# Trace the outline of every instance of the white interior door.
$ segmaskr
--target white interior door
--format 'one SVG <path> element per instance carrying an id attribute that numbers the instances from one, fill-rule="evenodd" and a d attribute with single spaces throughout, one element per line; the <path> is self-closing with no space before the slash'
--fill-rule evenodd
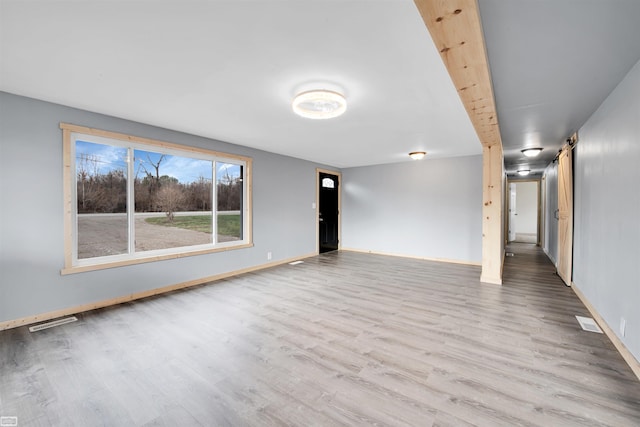
<path id="1" fill-rule="evenodd" d="M 516 199 L 517 201 L 516 192 L 516 183 L 509 183 L 509 193 L 510 197 L 509 202 L 509 220 L 508 241 L 512 241 L 516 240 L 516 224 L 517 214 L 516 207 L 517 209 Z"/>
<path id="2" fill-rule="evenodd" d="M 571 285 L 572 274 L 573 220 L 573 197 L 572 162 L 572 150 L 570 146 L 565 146 L 560 155 L 558 161 L 558 233 L 557 272 L 567 286 Z"/>
<path id="3" fill-rule="evenodd" d="M 539 186 L 537 181 L 519 181 L 514 183 L 516 188 L 517 202 L 516 212 L 517 216 L 514 229 L 516 241 L 528 243 L 538 243 L 539 193 Z"/>
<path id="4" fill-rule="evenodd" d="M 539 225 L 539 241 L 541 248 L 546 248 L 546 225 L 547 227 L 545 211 L 546 213 L 546 178 L 547 177 L 543 176 L 540 183 L 540 188 Z"/>

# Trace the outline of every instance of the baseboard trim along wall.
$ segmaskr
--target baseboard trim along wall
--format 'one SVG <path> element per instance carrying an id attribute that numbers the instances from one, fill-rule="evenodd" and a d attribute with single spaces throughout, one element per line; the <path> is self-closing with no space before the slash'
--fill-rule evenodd
<path id="1" fill-rule="evenodd" d="M 602 317 L 591 304 L 588 300 L 575 284 L 572 281 L 571 288 L 588 310 L 598 325 L 613 344 L 640 381 L 640 363 L 626 347 Z"/>
<path id="2" fill-rule="evenodd" d="M 309 258 L 318 255 L 315 253 L 305 255 L 276 261 L 229 272 L 202 278 L 141 292 L 106 300 L 63 309 L 41 314 L 8 321 L 0 322 L 0 331 L 54 319 L 61 317 L 80 313 L 128 302 L 135 300 L 195 286 L 247 273 L 265 269 L 292 262 L 298 260 Z"/>
<path id="3" fill-rule="evenodd" d="M 427 257 L 415 256 L 403 254 L 391 253 L 374 251 L 348 248 L 342 248 L 339 250 L 354 252 L 371 254 L 378 255 L 398 257 L 404 258 L 421 260 L 439 262 L 459 264 L 477 266 L 481 266 L 481 262 L 473 262 L 469 261 L 459 260 L 440 258 L 431 258 Z"/>

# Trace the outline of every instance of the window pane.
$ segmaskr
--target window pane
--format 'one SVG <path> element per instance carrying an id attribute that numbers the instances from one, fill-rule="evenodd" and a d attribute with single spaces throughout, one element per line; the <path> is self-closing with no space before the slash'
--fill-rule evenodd
<path id="1" fill-rule="evenodd" d="M 218 162 L 216 164 L 216 185 L 217 207 L 216 215 L 217 217 L 217 242 L 224 242 L 242 240 L 243 222 L 242 214 L 243 192 L 243 166 L 238 164 Z"/>
<path id="2" fill-rule="evenodd" d="M 180 247 L 212 243 L 212 186 L 213 161 L 140 150 L 134 150 L 134 165 L 135 179 L 134 183 L 135 205 L 135 251 L 143 251 Z"/>
<path id="3" fill-rule="evenodd" d="M 119 147 L 81 141 L 76 141 L 75 149 L 76 153 L 75 164 L 77 195 L 77 258 L 80 259 L 128 253 L 127 192 L 127 148 Z"/>
<path id="4" fill-rule="evenodd" d="M 332 178 L 326 177 L 322 179 L 322 187 L 325 188 L 335 188 L 334 180 Z"/>

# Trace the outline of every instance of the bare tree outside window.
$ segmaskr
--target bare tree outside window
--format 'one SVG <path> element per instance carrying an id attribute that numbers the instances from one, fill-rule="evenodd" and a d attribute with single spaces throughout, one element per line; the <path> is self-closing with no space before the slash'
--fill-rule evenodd
<path id="1" fill-rule="evenodd" d="M 233 241 L 242 239 L 242 211 L 243 189 L 243 169 L 241 165 L 230 163 L 221 163 L 216 163 L 216 168 L 217 218 L 217 238 L 219 242 Z"/>
<path id="2" fill-rule="evenodd" d="M 145 251 L 213 243 L 212 231 L 213 225 L 211 206 L 212 191 L 211 180 L 213 173 L 213 161 L 150 151 L 134 150 L 134 156 L 136 160 L 135 203 L 135 228 L 136 232 L 135 247 L 136 251 Z"/>
<path id="3" fill-rule="evenodd" d="M 175 216 L 175 212 L 182 208 L 187 195 L 182 190 L 179 184 L 171 182 L 169 183 L 163 184 L 157 194 L 156 199 L 157 206 L 165 212 L 168 220 L 173 223 Z"/>

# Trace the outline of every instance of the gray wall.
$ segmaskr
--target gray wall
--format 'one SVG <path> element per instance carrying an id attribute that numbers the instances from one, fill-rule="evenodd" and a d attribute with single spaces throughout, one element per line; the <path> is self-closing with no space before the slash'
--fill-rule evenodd
<path id="1" fill-rule="evenodd" d="M 402 163 L 343 169 L 343 248 L 411 256 L 454 260 L 477 263 L 481 263 L 482 213 L 482 155 L 442 159 L 428 159 Z"/>
<path id="2" fill-rule="evenodd" d="M 636 358 L 640 360 L 640 148 L 640 63 L 639 61 L 579 131 L 579 142 L 574 152 L 575 156 L 574 173 L 575 178 L 574 239 L 574 283 L 578 287 Z M 621 318 L 626 319 L 626 336 L 622 337 L 619 331 Z"/>
<path id="3" fill-rule="evenodd" d="M 312 204 L 315 200 L 316 167 L 321 165 L 159 128 L 0 92 L 0 277 L 0 322 L 105 300 L 249 267 L 267 263 L 267 251 L 273 252 L 273 261 L 306 255 L 316 251 L 316 221 Z M 63 266 L 63 198 L 62 135 L 58 122 L 65 122 L 253 157 L 253 225 L 254 247 L 210 254 L 62 276 L 59 272 Z"/>
<path id="4" fill-rule="evenodd" d="M 545 194 L 544 213 L 543 211 L 545 228 L 544 229 L 544 244 L 543 249 L 555 265 L 557 258 L 558 221 L 555 216 L 555 212 L 558 207 L 558 193 L 557 162 L 553 162 L 546 168 L 542 182 L 545 187 Z"/>

